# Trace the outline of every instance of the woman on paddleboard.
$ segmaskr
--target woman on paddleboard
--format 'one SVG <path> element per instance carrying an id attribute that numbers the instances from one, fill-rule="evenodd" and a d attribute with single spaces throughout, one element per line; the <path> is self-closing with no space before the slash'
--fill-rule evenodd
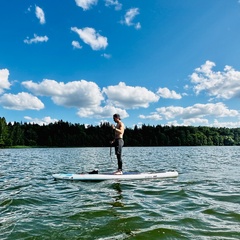
<path id="1" fill-rule="evenodd" d="M 113 117 L 113 119 L 116 124 L 116 126 L 114 125 L 112 125 L 112 127 L 115 131 L 115 137 L 111 144 L 114 145 L 115 149 L 115 153 L 117 157 L 118 165 L 118 170 L 113 174 L 121 175 L 122 173 L 122 148 L 124 144 L 123 138 L 124 132 L 124 123 L 122 122 L 119 114 L 114 114 Z"/>

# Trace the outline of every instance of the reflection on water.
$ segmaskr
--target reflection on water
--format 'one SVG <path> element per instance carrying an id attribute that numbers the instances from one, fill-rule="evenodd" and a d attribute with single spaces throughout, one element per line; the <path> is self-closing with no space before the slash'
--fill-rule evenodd
<path id="1" fill-rule="evenodd" d="M 116 194 L 114 195 L 112 195 L 112 199 L 115 200 L 111 203 L 110 204 L 114 207 L 124 207 L 123 198 L 121 187 L 121 183 L 117 182 L 115 183 L 113 183 L 112 186 L 115 191 L 116 189 Z"/>

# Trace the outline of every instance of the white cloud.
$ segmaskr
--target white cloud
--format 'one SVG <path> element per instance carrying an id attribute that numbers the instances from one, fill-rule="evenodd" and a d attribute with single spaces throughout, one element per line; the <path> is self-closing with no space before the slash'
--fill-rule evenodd
<path id="1" fill-rule="evenodd" d="M 43 119 L 28 117 L 30 116 L 25 116 L 24 119 L 26 119 L 28 122 L 33 124 L 34 123 L 40 125 L 49 125 L 47 124 L 58 122 L 58 119 L 53 119 L 49 116 L 42 118 Z"/>
<path id="2" fill-rule="evenodd" d="M 194 91 L 198 94 L 202 91 L 206 91 L 209 95 L 218 98 L 228 99 L 236 97 L 240 97 L 240 71 L 238 71 L 234 70 L 231 66 L 225 66 L 224 70 L 223 72 L 217 71 L 219 72 L 214 72 L 211 68 L 215 67 L 215 63 L 210 61 L 206 61 L 205 65 L 204 63 L 200 68 L 195 69 L 195 71 L 190 77 L 191 82 L 195 85 L 194 87 Z"/>
<path id="3" fill-rule="evenodd" d="M 91 8 L 92 7 L 90 6 L 97 5 L 98 0 L 75 0 L 77 6 L 81 7 L 83 10 L 87 10 Z"/>
<path id="4" fill-rule="evenodd" d="M 105 4 L 107 7 L 110 6 L 115 6 L 115 10 L 117 11 L 122 9 L 122 4 L 118 2 L 120 1 L 116 0 L 105 0 Z"/>
<path id="5" fill-rule="evenodd" d="M 126 110 L 120 109 L 122 108 L 117 108 L 113 106 L 109 105 L 108 105 L 104 107 L 103 107 L 87 108 L 80 108 L 77 114 L 78 114 L 79 117 L 85 117 L 102 118 L 109 118 L 113 116 L 113 114 L 117 113 L 120 114 L 121 118 L 123 119 L 129 116 Z"/>
<path id="6" fill-rule="evenodd" d="M 103 53 L 105 54 L 101 54 L 101 56 L 107 59 L 110 59 L 112 57 L 111 54 L 109 54 Z"/>
<path id="7" fill-rule="evenodd" d="M 199 126 L 209 126 L 209 121 L 207 119 L 199 118 L 193 118 L 191 119 L 183 119 L 183 120 L 180 124 L 177 120 L 171 121 L 170 121 L 163 125 L 170 126 L 194 126 L 192 125 Z"/>
<path id="8" fill-rule="evenodd" d="M 240 113 L 236 110 L 232 110 L 227 108 L 225 104 L 224 104 L 220 102 L 215 104 L 211 103 L 205 104 L 196 104 L 192 106 L 184 108 L 184 107 L 177 106 L 173 106 L 157 108 L 156 112 L 152 113 L 148 116 L 140 115 L 140 118 L 156 120 L 160 119 L 164 119 L 168 120 L 172 119 L 179 118 L 184 120 L 193 121 L 193 119 L 200 121 L 199 119 L 202 119 L 206 117 L 238 117 Z"/>
<path id="9" fill-rule="evenodd" d="M 148 119 L 156 121 L 159 121 L 163 119 L 163 117 L 157 113 L 151 113 L 150 115 L 146 116 L 141 114 L 140 116 L 139 114 L 139 118 L 144 119 Z"/>
<path id="10" fill-rule="evenodd" d="M 167 119 L 171 119 L 176 117 L 180 117 L 184 119 L 188 119 L 192 118 L 209 116 L 226 117 L 235 117 L 239 115 L 239 112 L 235 110 L 229 110 L 226 106 L 226 105 L 220 102 L 218 103 L 196 104 L 192 106 L 184 108 L 182 107 L 177 107 L 173 106 L 167 107 L 158 108 L 156 109 L 158 113 L 162 115 Z"/>
<path id="11" fill-rule="evenodd" d="M 202 125 L 206 126 L 210 124 L 209 123 L 208 119 L 202 118 L 188 118 L 190 119 L 185 119 L 184 118 L 183 123 L 182 125 L 186 126 L 197 125 Z"/>
<path id="12" fill-rule="evenodd" d="M 45 79 L 40 83 L 38 84 L 31 81 L 26 81 L 21 84 L 25 87 L 32 92 L 37 95 L 50 96 L 55 104 L 67 107 L 86 108 L 91 108 L 98 107 L 103 99 L 103 97 L 99 88 L 96 83 L 92 82 L 88 82 L 84 80 L 65 83 L 61 82 L 59 83 L 54 80 Z"/>
<path id="13" fill-rule="evenodd" d="M 48 37 L 46 36 L 37 36 L 37 34 L 34 34 L 34 38 L 30 39 L 29 38 L 28 36 L 24 41 L 24 43 L 29 44 L 41 42 L 47 42 L 48 41 Z"/>
<path id="14" fill-rule="evenodd" d="M 0 69 L 0 94 L 3 93 L 4 89 L 9 89 L 11 85 L 8 79 L 9 75 L 9 70 L 7 69 Z"/>
<path id="15" fill-rule="evenodd" d="M 213 124 L 212 124 L 209 126 L 216 127 L 225 127 L 227 126 L 229 128 L 239 128 L 240 126 L 240 121 L 238 122 L 220 122 L 216 119 L 215 119 Z"/>
<path id="16" fill-rule="evenodd" d="M 18 110 L 39 110 L 44 108 L 44 104 L 36 97 L 30 94 L 25 92 L 21 92 L 16 95 L 12 94 L 4 94 L 4 95 L 0 97 L 0 103 L 3 107 L 7 109 Z"/>
<path id="17" fill-rule="evenodd" d="M 36 6 L 35 11 L 36 16 L 39 20 L 41 25 L 42 24 L 45 24 L 46 20 L 45 21 L 45 16 L 44 12 L 40 7 Z"/>
<path id="18" fill-rule="evenodd" d="M 105 49 L 108 45 L 108 43 L 107 38 L 102 36 L 98 33 L 97 33 L 95 29 L 87 27 L 83 28 L 84 29 L 79 29 L 76 27 L 71 27 L 71 30 L 77 33 L 79 36 L 83 41 L 85 43 L 91 46 L 92 49 L 95 50 Z"/>
<path id="19" fill-rule="evenodd" d="M 82 47 L 78 41 L 72 41 L 72 44 L 73 48 L 79 49 L 83 48 Z"/>
<path id="20" fill-rule="evenodd" d="M 133 23 L 134 18 L 139 14 L 139 9 L 137 8 L 132 8 L 130 9 L 126 12 L 126 13 L 124 17 L 124 21 L 122 21 L 122 24 L 124 24 L 128 26 L 133 26 L 137 29 L 140 29 L 141 28 L 141 24 L 139 22 L 135 23 Z"/>
<path id="21" fill-rule="evenodd" d="M 38 95 L 51 97 L 51 98 L 55 104 L 67 107 L 76 107 L 78 110 L 77 114 L 79 117 L 102 118 L 107 118 L 111 117 L 116 112 L 120 114 L 122 118 L 128 117 L 128 113 L 125 110 L 115 106 L 110 103 L 105 106 L 101 106 L 101 104 L 104 99 L 101 91 L 97 85 L 92 82 L 88 82 L 84 80 L 65 83 L 61 82 L 57 82 L 54 80 L 50 80 L 46 79 L 39 83 L 35 83 L 31 81 L 26 81 L 21 84 L 34 94 Z"/>
<path id="22" fill-rule="evenodd" d="M 183 120 L 182 123 L 179 123 L 179 122 L 175 120 L 164 125 L 171 126 L 194 126 L 192 125 L 199 126 L 206 126 L 219 128 L 221 127 L 226 128 L 224 127 L 231 128 L 239 128 L 240 126 L 240 122 L 220 122 L 216 119 L 214 119 L 213 123 L 209 123 L 209 121 L 208 119 L 194 118 L 195 119 L 191 119 Z"/>
<path id="23" fill-rule="evenodd" d="M 110 103 L 119 107 L 130 108 L 135 108 L 142 107 L 147 108 L 151 102 L 156 102 L 159 100 L 159 96 L 158 96 L 152 92 L 143 87 L 136 86 L 136 87 L 129 86 L 125 86 L 127 85 L 121 81 L 118 85 L 114 86 L 110 86 L 106 88 L 103 88 L 103 92 L 107 95 Z"/>
<path id="24" fill-rule="evenodd" d="M 141 29 L 141 24 L 139 22 L 135 24 L 135 29 Z"/>
<path id="25" fill-rule="evenodd" d="M 145 88 L 141 87 L 136 87 L 126 86 L 125 83 L 120 83 L 116 86 L 111 86 L 104 88 L 102 92 L 95 82 L 88 82 L 84 80 L 65 83 L 52 80 L 45 79 L 39 83 L 35 83 L 31 81 L 22 82 L 23 86 L 36 95 L 45 96 L 51 97 L 52 100 L 55 104 L 67 107 L 75 107 L 79 110 L 77 114 L 81 117 L 92 117 L 101 118 L 110 117 L 116 112 L 120 114 L 123 118 L 128 116 L 128 114 L 124 108 L 137 108 L 142 107 L 147 108 L 151 102 L 155 102 L 159 100 L 159 96 L 150 91 Z M 106 94 L 107 99 L 104 99 L 103 94 Z M 102 106 L 103 100 L 105 100 L 105 106 Z"/>
<path id="26" fill-rule="evenodd" d="M 182 98 L 180 94 L 178 94 L 174 91 L 173 90 L 171 91 L 167 88 L 159 88 L 157 92 L 158 95 L 163 98 L 176 99 L 180 99 Z"/>

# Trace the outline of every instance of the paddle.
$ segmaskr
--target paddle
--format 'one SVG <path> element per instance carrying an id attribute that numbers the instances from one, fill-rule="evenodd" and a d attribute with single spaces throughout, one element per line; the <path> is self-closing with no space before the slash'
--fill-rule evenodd
<path id="1" fill-rule="evenodd" d="M 112 162 L 112 148 L 113 142 L 111 141 L 109 141 L 110 145 L 110 158 Z"/>

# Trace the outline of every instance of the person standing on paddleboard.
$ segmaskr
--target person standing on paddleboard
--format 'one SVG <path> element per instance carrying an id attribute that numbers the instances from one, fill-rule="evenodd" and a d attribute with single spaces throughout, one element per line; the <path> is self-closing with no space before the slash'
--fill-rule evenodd
<path id="1" fill-rule="evenodd" d="M 115 137 L 113 141 L 111 141 L 111 143 L 115 148 L 115 153 L 117 157 L 118 165 L 118 170 L 113 174 L 121 175 L 122 173 L 122 148 L 124 144 L 123 138 L 124 132 L 124 123 L 122 122 L 119 114 L 114 114 L 113 117 L 113 119 L 116 124 L 116 126 L 112 125 L 112 127 L 115 131 Z"/>

